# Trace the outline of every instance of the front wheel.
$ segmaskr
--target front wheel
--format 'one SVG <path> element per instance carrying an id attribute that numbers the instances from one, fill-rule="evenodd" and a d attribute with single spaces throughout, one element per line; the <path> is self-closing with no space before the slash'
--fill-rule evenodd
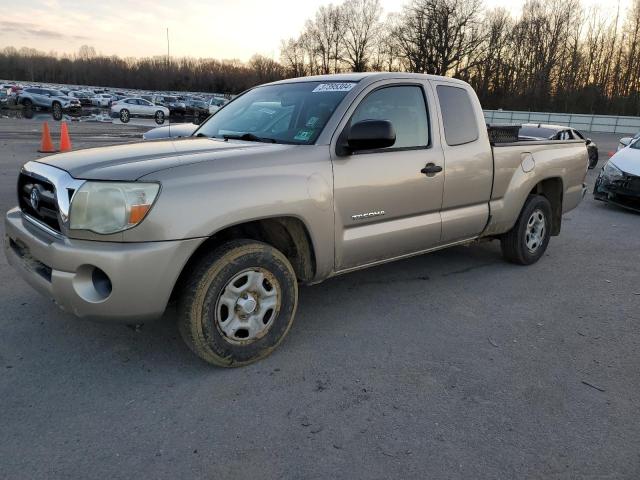
<path id="1" fill-rule="evenodd" d="M 130 112 L 126 109 L 122 109 L 119 114 L 120 121 L 123 123 L 128 123 L 130 119 Z"/>
<path id="2" fill-rule="evenodd" d="M 184 284 L 178 301 L 179 329 L 183 338 L 192 351 L 205 361 L 218 366 L 231 367 L 247 365 L 268 356 L 282 341 L 291 327 L 297 306 L 298 288 L 295 274 L 289 261 L 281 252 L 264 243 L 246 240 L 235 240 L 222 245 L 198 261 L 190 277 Z"/>
<path id="3" fill-rule="evenodd" d="M 55 101 L 52 105 L 52 115 L 55 120 L 61 120 L 63 116 L 63 110 L 61 104 Z"/>
<path id="4" fill-rule="evenodd" d="M 165 116 L 164 112 L 161 111 L 157 111 L 154 116 L 155 120 L 155 122 L 159 125 L 163 124 L 165 120 Z"/>
<path id="5" fill-rule="evenodd" d="M 552 223 L 551 205 L 545 197 L 540 195 L 530 195 L 527 200 L 513 228 L 501 238 L 501 247 L 504 258 L 510 262 L 522 265 L 529 265 L 538 261 L 546 251 L 550 238 L 550 230 Z"/>

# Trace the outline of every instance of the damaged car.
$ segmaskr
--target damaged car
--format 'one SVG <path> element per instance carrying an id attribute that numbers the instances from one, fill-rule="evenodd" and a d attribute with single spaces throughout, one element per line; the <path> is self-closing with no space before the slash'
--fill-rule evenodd
<path id="1" fill-rule="evenodd" d="M 632 143 L 627 147 L 618 151 L 603 167 L 596 181 L 593 194 L 595 199 L 614 204 L 640 213 L 640 142 L 637 141 Z"/>
<path id="2" fill-rule="evenodd" d="M 523 141 L 558 140 L 566 141 L 567 140 L 580 140 L 585 142 L 589 157 L 589 169 L 594 169 L 597 165 L 599 158 L 599 154 L 597 144 L 591 139 L 587 137 L 575 129 L 567 126 L 557 125 L 533 124 L 523 124 L 520 129 L 519 140 Z"/>

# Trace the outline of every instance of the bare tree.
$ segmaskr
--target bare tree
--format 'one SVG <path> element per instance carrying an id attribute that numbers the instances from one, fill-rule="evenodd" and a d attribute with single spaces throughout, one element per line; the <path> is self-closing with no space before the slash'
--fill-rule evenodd
<path id="1" fill-rule="evenodd" d="M 307 70 L 305 64 L 305 52 L 303 40 L 301 39 L 290 38 L 289 40 L 283 40 L 281 43 L 281 60 L 285 69 L 287 70 L 287 75 L 293 77 L 300 77 L 305 75 Z"/>
<path id="2" fill-rule="evenodd" d="M 284 69 L 281 64 L 270 58 L 256 54 L 248 61 L 248 66 L 254 73 L 259 83 L 265 83 L 274 81 L 284 77 Z"/>
<path id="3" fill-rule="evenodd" d="M 357 72 L 366 72 L 374 46 L 375 39 L 381 34 L 381 24 L 380 19 L 382 12 L 380 0 L 347 0 L 342 7 L 342 13 L 345 34 L 343 40 L 344 59 L 352 71 Z"/>
<path id="4" fill-rule="evenodd" d="M 444 75 L 451 73 L 462 75 L 473 65 L 474 55 L 482 44 L 482 31 L 480 27 L 481 0 L 413 0 L 403 9 L 402 20 L 396 30 L 402 52 L 409 64 L 409 68 L 414 71 Z"/>
<path id="5" fill-rule="evenodd" d="M 341 8 L 330 4 L 327 6 L 321 6 L 316 13 L 314 20 L 307 21 L 305 28 L 305 33 L 307 41 L 309 45 L 308 49 L 310 54 L 319 58 L 320 73 L 326 74 L 339 71 L 339 64 L 341 57 L 341 52 L 342 42 L 344 35 L 344 20 Z"/>

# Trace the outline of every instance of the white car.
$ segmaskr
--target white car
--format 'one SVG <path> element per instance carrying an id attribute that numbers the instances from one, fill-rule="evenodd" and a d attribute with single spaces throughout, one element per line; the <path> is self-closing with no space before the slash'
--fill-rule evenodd
<path id="1" fill-rule="evenodd" d="M 640 140 L 636 140 L 614 154 L 603 167 L 596 181 L 593 192 L 595 199 L 615 204 L 619 206 L 640 212 Z"/>
<path id="2" fill-rule="evenodd" d="M 635 136 L 631 137 L 624 137 L 619 140 L 619 143 L 617 149 L 618 151 L 628 146 L 636 141 L 640 138 L 640 132 L 638 132 Z"/>
<path id="3" fill-rule="evenodd" d="M 168 108 L 156 105 L 142 98 L 136 97 L 130 97 L 112 103 L 111 112 L 111 117 L 119 118 L 122 123 L 128 123 L 132 117 L 137 117 L 154 118 L 155 122 L 160 125 L 164 123 L 170 112 Z"/>
<path id="4" fill-rule="evenodd" d="M 110 106 L 113 99 L 111 95 L 107 94 L 97 94 L 91 99 L 92 103 L 92 105 L 105 108 Z"/>

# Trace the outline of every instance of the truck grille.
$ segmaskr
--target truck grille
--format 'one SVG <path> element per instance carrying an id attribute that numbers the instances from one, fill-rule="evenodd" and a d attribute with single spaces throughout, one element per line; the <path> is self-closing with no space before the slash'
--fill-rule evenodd
<path id="1" fill-rule="evenodd" d="M 24 213 L 43 223 L 55 231 L 60 233 L 61 229 L 58 216 L 59 210 L 56 198 L 55 188 L 50 182 L 35 176 L 32 176 L 23 171 L 19 176 L 18 185 L 18 192 L 19 206 Z"/>

